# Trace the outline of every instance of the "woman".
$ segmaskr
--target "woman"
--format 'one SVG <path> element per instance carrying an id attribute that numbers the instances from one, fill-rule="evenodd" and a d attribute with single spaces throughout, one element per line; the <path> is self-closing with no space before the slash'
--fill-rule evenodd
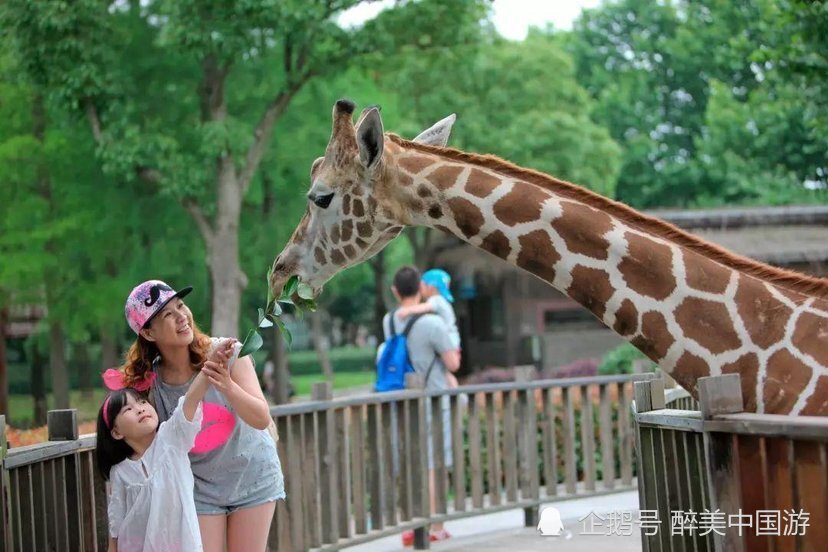
<path id="1" fill-rule="evenodd" d="M 233 355 L 210 379 L 211 385 L 204 398 L 202 427 L 189 454 L 195 482 L 194 495 L 202 541 L 206 552 L 227 550 L 227 552 L 265 550 L 276 501 L 285 497 L 283 476 L 274 441 L 267 429 L 272 420 L 250 357 L 236 358 L 242 345 L 235 343 Z M 181 299 L 193 290 L 189 286 L 176 292 L 162 281 L 152 280 L 143 283 L 133 289 L 126 302 L 125 315 L 137 338 L 128 353 L 123 372 L 123 385 L 140 389 L 149 389 L 161 422 L 168 419 L 212 350 L 220 343 L 221 339 L 209 337 L 198 330 L 189 309 Z"/>

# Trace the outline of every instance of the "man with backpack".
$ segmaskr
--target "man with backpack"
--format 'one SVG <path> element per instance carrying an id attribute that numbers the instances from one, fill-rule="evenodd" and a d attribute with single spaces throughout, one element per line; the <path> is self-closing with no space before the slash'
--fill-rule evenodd
<path id="1" fill-rule="evenodd" d="M 416 268 L 407 266 L 399 269 L 394 276 L 392 290 L 399 306 L 385 316 L 383 322 L 385 342 L 378 355 L 377 370 L 377 391 L 392 391 L 404 388 L 404 373 L 410 370 L 423 375 L 426 391 L 440 391 L 450 389 L 447 374 L 460 368 L 460 354 L 450 337 L 449 327 L 439 316 L 432 314 L 417 315 L 402 319 L 395 315 L 399 308 L 415 306 L 420 303 L 420 275 Z M 429 484 L 432 498 L 431 509 L 435 511 L 435 479 L 432 446 L 433 441 L 429 408 L 427 412 Z M 443 405 L 444 450 L 446 467 L 452 466 L 452 452 L 450 430 L 450 412 L 447 399 Z M 430 531 L 430 541 L 444 540 L 450 536 L 444 529 L 442 523 L 434 523 Z M 403 545 L 408 546 L 413 543 L 413 531 L 405 531 L 403 535 Z"/>

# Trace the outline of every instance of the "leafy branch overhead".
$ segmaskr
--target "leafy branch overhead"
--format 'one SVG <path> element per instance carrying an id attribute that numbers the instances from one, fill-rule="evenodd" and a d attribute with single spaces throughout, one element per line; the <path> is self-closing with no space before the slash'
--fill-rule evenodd
<path id="1" fill-rule="evenodd" d="M 312 290 L 307 284 L 300 281 L 298 276 L 294 276 L 289 279 L 279 297 L 275 299 L 269 284 L 271 275 L 271 270 L 267 274 L 268 289 L 265 309 L 258 308 L 257 327 L 249 330 L 243 343 L 239 356 L 242 357 L 254 353 L 263 346 L 263 339 L 257 329 L 266 329 L 274 326 L 278 327 L 288 346 L 292 346 L 292 336 L 285 323 L 281 318 L 287 308 L 293 309 L 297 316 L 301 317 L 304 310 L 315 312 L 317 307 Z"/>

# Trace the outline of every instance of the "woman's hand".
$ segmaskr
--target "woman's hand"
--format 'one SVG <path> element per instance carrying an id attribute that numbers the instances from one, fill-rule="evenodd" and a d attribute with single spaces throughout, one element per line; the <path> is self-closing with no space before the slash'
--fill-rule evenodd
<path id="1" fill-rule="evenodd" d="M 230 371 L 227 365 L 226 361 L 220 362 L 209 360 L 204 363 L 202 371 L 214 388 L 225 395 L 235 385 L 230 375 Z"/>

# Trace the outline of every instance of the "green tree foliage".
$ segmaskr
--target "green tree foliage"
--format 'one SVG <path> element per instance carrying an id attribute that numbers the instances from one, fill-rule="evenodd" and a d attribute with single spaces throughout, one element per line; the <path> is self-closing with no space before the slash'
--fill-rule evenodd
<path id="1" fill-rule="evenodd" d="M 816 83 L 808 84 L 806 76 L 793 87 L 779 70 L 790 65 L 784 59 L 789 28 L 799 26 L 801 37 L 811 36 L 798 17 L 783 14 L 789 3 L 767 0 L 747 3 L 716 0 L 659 3 L 648 0 L 625 0 L 583 12 L 566 44 L 576 60 L 578 78 L 598 102 L 593 115 L 625 149 L 616 197 L 639 207 L 763 202 L 768 203 L 825 200 L 802 186 L 806 180 L 825 181 L 824 141 L 808 121 L 810 108 L 803 98 L 813 94 Z M 730 138 L 747 133 L 746 140 L 738 143 Z M 821 25 L 825 28 L 824 10 Z"/>

